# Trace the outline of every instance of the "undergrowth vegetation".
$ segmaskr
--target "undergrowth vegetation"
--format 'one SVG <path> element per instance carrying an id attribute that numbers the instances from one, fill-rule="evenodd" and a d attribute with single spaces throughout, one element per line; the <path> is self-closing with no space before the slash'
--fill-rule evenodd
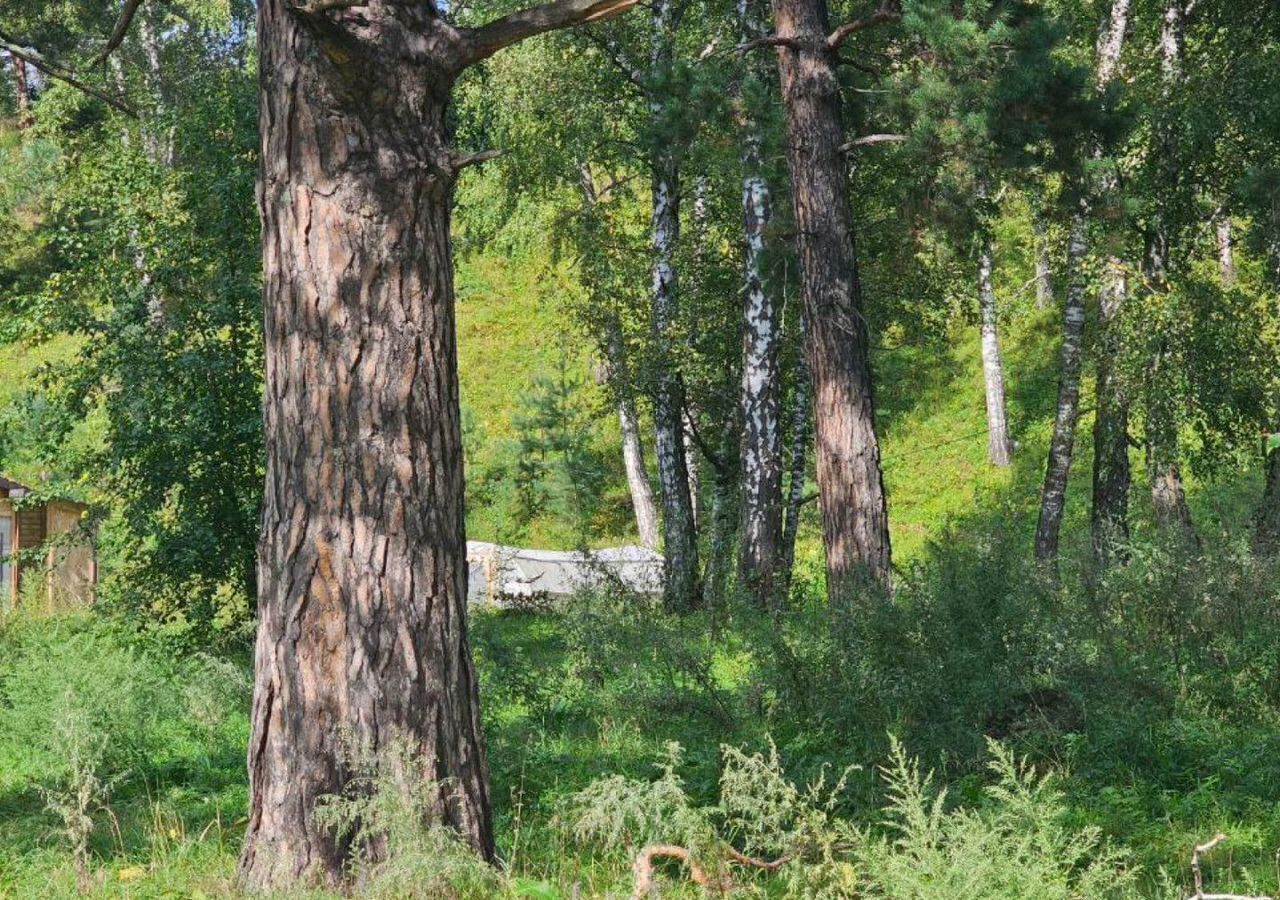
<path id="1" fill-rule="evenodd" d="M 473 623 L 499 832 L 500 869 L 482 867 L 446 831 L 421 827 L 434 794 L 415 773 L 412 747 L 380 759 L 351 747 L 352 792 L 323 804 L 319 821 L 347 837 L 363 895 L 383 897 L 627 897 L 646 878 L 669 896 L 964 898 L 1186 897 L 1191 847 L 1222 830 L 1229 842 L 1205 861 L 1206 882 L 1219 890 L 1276 891 L 1280 796 L 1275 729 L 1280 690 L 1275 656 L 1280 637 L 1275 570 L 1225 540 L 1191 563 L 1153 545 L 1131 547 L 1131 563 L 1100 579 L 1068 567 L 1053 579 L 1023 563 L 1003 528 L 941 542 L 905 575 L 895 601 L 834 613 L 801 583 L 787 611 L 767 618 L 736 602 L 680 618 L 626 594 L 582 596 L 554 614 L 477 609 Z M 230 896 L 247 795 L 242 756 L 247 732 L 247 647 L 194 655 L 159 631 L 135 632 L 103 611 L 70 618 L 8 618 L 0 628 L 0 896 Z"/>

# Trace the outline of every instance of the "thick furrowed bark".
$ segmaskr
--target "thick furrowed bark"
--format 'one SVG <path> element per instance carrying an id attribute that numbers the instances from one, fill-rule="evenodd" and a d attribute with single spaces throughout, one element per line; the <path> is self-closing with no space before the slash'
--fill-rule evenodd
<path id="1" fill-rule="evenodd" d="M 1008 430 L 1003 370 L 998 333 L 998 311 L 993 282 L 993 253 L 990 236 L 984 234 L 980 247 L 978 272 L 981 325 L 981 351 L 983 363 L 984 388 L 988 434 L 988 457 L 992 464 L 1001 467 L 1009 466 L 1012 461 L 1013 447 Z"/>
<path id="2" fill-rule="evenodd" d="M 1063 337 L 1060 354 L 1060 376 L 1057 405 L 1035 542 L 1035 555 L 1039 561 L 1051 561 L 1057 557 L 1079 407 L 1082 342 L 1085 319 L 1085 274 L 1083 270 L 1086 247 L 1086 210 L 1082 208 L 1072 219 L 1067 260 L 1068 283 L 1063 320 Z"/>
<path id="3" fill-rule="evenodd" d="M 776 600 L 777 568 L 780 562 L 782 518 L 782 468 L 779 412 L 780 396 L 779 352 L 781 340 L 780 310 L 763 277 L 767 229 L 771 216 L 771 192 L 763 175 L 762 140 L 759 124 L 752 110 L 746 109 L 743 116 L 741 165 L 744 236 L 743 374 L 741 390 L 742 441 L 741 456 L 742 503 L 739 575 L 745 587 L 761 606 L 772 606 Z M 754 0 L 738 0 L 739 36 L 743 43 L 764 34 L 763 11 Z M 743 64 L 752 68 L 746 77 L 759 78 L 755 71 L 761 57 L 751 55 Z"/>
<path id="4" fill-rule="evenodd" d="M 841 96 L 834 61 L 825 44 L 829 25 L 823 0 L 773 0 L 777 35 L 790 43 L 777 49 L 787 125 L 788 149 L 804 308 L 808 323 L 806 348 L 813 388 L 817 470 L 830 602 L 850 602 L 857 592 L 871 585 L 882 590 L 889 588 L 891 572 L 888 518 L 876 430 L 866 323 L 863 319 L 854 227 L 844 155 Z"/>
<path id="5" fill-rule="evenodd" d="M 248 888 L 267 889 L 298 882 L 338 883 L 347 849 L 314 826 L 315 799 L 346 788 L 340 731 L 376 752 L 393 740 L 408 739 L 419 752 L 422 780 L 440 784 L 434 815 L 487 858 L 495 852 L 474 670 L 467 641 L 463 480 L 449 229 L 451 186 L 444 116 L 452 76 L 412 57 L 418 29 L 430 34 L 428 12 L 378 6 L 378 59 L 361 56 L 360 38 L 308 26 L 281 0 L 260 4 L 262 176 L 260 186 L 265 282 L 267 476 L 259 554 L 259 627 L 249 763 L 251 799 L 240 873 Z"/>

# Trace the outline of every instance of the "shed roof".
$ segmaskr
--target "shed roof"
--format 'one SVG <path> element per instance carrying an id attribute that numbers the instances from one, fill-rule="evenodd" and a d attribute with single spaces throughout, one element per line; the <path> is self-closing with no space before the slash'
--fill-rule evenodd
<path id="1" fill-rule="evenodd" d="M 0 474 L 0 496 L 9 496 L 14 492 L 21 494 L 30 490 L 30 488 L 17 482 L 11 480 Z"/>

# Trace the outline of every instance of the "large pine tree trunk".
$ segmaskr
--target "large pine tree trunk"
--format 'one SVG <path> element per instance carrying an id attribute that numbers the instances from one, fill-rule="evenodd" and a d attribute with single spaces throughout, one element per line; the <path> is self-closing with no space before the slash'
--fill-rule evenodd
<path id="1" fill-rule="evenodd" d="M 495 852 L 475 675 L 467 640 L 463 479 L 449 229 L 451 187 L 444 115 L 452 77 L 413 58 L 408 46 L 411 11 L 386 12 L 377 67 L 340 42 L 343 36 L 309 28 L 282 0 L 263 0 L 259 8 L 262 173 L 260 187 L 265 283 L 267 477 L 259 554 L 259 627 L 249 760 L 251 797 L 241 874 L 251 888 L 301 881 L 339 882 L 345 849 L 311 820 L 315 800 L 346 786 L 340 731 L 375 751 L 402 737 L 420 751 L 421 779 L 440 784 L 436 814 L 486 857 Z"/>
<path id="2" fill-rule="evenodd" d="M 376 753 L 403 741 L 416 751 L 417 783 L 435 786 L 430 819 L 454 827 L 462 840 L 488 859 L 495 851 L 475 674 L 467 639 L 463 474 L 449 225 L 453 183 L 464 160 L 450 154 L 445 111 L 457 72 L 526 36 L 623 11 L 635 0 L 566 0 L 511 14 L 474 30 L 444 23 L 434 5 L 371 0 L 356 11 L 326 3 L 307 8 L 282 0 L 261 0 L 258 6 L 261 168 L 259 190 L 264 268 L 266 484 L 259 552 L 259 626 L 249 754 L 250 800 L 240 872 L 250 890 L 276 889 L 298 882 L 336 884 L 342 879 L 346 847 L 315 826 L 316 798 L 345 791 L 352 774 L 344 764 L 344 740 Z"/>
<path id="3" fill-rule="evenodd" d="M 890 540 L 874 408 L 867 327 L 863 314 L 853 218 L 843 143 L 842 105 L 835 56 L 827 47 L 828 15 L 824 0 L 773 0 L 776 33 L 789 44 L 778 48 L 782 95 L 786 114 L 787 147 L 802 284 L 802 300 L 808 323 L 806 351 L 812 382 L 816 436 L 816 464 L 826 561 L 828 597 L 834 603 L 850 602 L 856 592 L 871 583 L 887 590 L 891 575 Z"/>
<path id="4" fill-rule="evenodd" d="M 1063 337 L 1060 354 L 1060 375 L 1056 413 L 1042 495 L 1041 506 L 1035 541 L 1035 555 L 1038 560 L 1047 561 L 1056 559 L 1079 410 L 1080 379 L 1085 312 L 1086 274 L 1084 270 L 1086 246 L 1086 210 L 1082 209 L 1072 218 L 1068 245 L 1067 272 L 1068 281 L 1063 320 Z"/>
<path id="5" fill-rule="evenodd" d="M 762 134 L 755 110 L 750 108 L 756 92 L 750 83 L 742 93 L 743 112 L 741 157 L 745 255 L 743 301 L 743 373 L 741 391 L 742 441 L 741 453 L 742 479 L 741 541 L 739 575 L 745 587 L 762 607 L 775 602 L 777 569 L 780 561 L 782 518 L 782 481 L 779 350 L 781 341 L 780 308 L 765 281 L 766 232 L 771 216 L 771 193 L 763 173 Z M 762 4 L 757 0 L 738 0 L 739 36 L 744 43 L 765 33 Z M 757 71 L 759 56 L 755 54 L 743 62 L 747 69 L 743 77 L 754 84 L 764 80 Z"/>
<path id="6" fill-rule="evenodd" d="M 983 366 L 985 402 L 988 431 L 988 458 L 995 466 L 1006 467 L 1012 463 L 1013 447 L 1008 428 L 1006 399 L 1003 368 L 998 335 L 998 308 L 993 282 L 993 268 L 994 262 L 991 237 L 985 232 L 980 243 L 978 272 L 981 327 L 981 351 Z"/>

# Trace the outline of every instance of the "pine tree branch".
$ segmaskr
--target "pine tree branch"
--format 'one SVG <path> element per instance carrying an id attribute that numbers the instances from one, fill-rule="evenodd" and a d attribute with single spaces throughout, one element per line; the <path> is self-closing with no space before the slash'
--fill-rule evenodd
<path id="1" fill-rule="evenodd" d="M 45 74 L 105 103 L 114 109 L 135 119 L 139 118 L 138 111 L 123 100 L 89 84 L 79 79 L 74 70 L 47 59 L 35 48 L 23 46 L 0 31 L 0 49 L 25 62 Z"/>
<path id="2" fill-rule="evenodd" d="M 518 11 L 494 20 L 480 27 L 461 30 L 461 52 L 456 69 L 461 69 L 487 58 L 502 49 L 539 34 L 604 20 L 623 13 L 634 7 L 639 0 L 553 0 L 555 1 Z"/>
<path id="3" fill-rule="evenodd" d="M 902 15 L 901 8 L 895 0 L 885 0 L 877 11 L 866 17 L 849 21 L 840 26 L 827 37 L 827 45 L 830 50 L 836 50 L 853 34 L 876 27 L 880 25 L 901 21 Z"/>
<path id="4" fill-rule="evenodd" d="M 127 0 L 116 23 L 102 50 L 92 61 L 91 66 L 96 66 L 105 62 L 110 55 L 123 41 L 143 0 Z"/>

